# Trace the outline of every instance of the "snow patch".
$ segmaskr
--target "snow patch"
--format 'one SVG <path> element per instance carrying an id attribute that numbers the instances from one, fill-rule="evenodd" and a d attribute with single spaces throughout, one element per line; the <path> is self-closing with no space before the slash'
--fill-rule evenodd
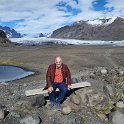
<path id="1" fill-rule="evenodd" d="M 101 17 L 99 18 L 94 20 L 90 20 L 86 22 L 89 24 L 94 25 L 108 25 L 112 23 L 113 21 L 114 23 L 114 20 L 118 17 Z"/>

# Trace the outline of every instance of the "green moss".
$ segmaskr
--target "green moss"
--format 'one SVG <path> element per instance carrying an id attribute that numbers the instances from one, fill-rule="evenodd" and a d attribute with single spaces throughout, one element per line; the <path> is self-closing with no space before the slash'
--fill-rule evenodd
<path id="1" fill-rule="evenodd" d="M 81 124 L 88 124 L 88 121 L 86 117 L 82 117 L 81 120 Z"/>
<path id="2" fill-rule="evenodd" d="M 105 109 L 101 111 L 102 113 L 107 114 L 111 113 L 111 111 L 114 107 L 113 103 L 111 99 L 109 99 L 108 103 Z"/>
<path id="3" fill-rule="evenodd" d="M 114 95 L 116 96 L 111 96 L 111 102 L 112 100 L 115 104 L 118 100 L 118 96 Z"/>

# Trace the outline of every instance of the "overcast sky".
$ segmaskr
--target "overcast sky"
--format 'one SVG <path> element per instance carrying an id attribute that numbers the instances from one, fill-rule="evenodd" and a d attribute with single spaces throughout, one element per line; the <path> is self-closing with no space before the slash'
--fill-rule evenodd
<path id="1" fill-rule="evenodd" d="M 15 29 L 19 32 L 23 34 L 38 33 L 47 33 L 51 32 L 56 29 L 66 25 L 70 24 L 75 21 L 84 20 L 91 20 L 100 17 L 113 15 L 114 16 L 124 16 L 124 0 L 0 0 L 0 25 L 6 25 Z"/>

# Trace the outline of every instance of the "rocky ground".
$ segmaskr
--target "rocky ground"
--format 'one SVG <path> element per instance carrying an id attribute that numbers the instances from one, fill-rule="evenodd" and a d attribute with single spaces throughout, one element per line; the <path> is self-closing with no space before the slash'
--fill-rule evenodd
<path id="1" fill-rule="evenodd" d="M 36 72 L 34 75 L 18 80 L 5 83 L 0 85 L 0 124 L 20 124 L 18 123 L 27 124 L 64 124 L 107 124 L 111 123 L 116 124 L 123 124 L 124 120 L 124 65 L 124 47 L 112 46 L 88 46 L 84 45 L 80 46 L 72 45 L 56 45 L 30 46 L 14 45 L 12 46 L 0 47 L 0 65 L 12 65 L 21 67 L 27 70 L 31 70 Z M 48 65 L 54 62 L 54 58 L 59 55 L 62 56 L 64 62 L 69 66 L 72 76 L 72 83 L 87 81 L 91 83 L 91 87 L 87 87 L 79 89 L 73 90 L 68 94 L 68 97 L 62 105 L 62 111 L 57 111 L 56 108 L 52 109 L 48 108 L 48 98 L 41 95 L 34 96 L 28 97 L 25 96 L 25 90 L 43 87 L 45 86 L 45 75 Z"/>

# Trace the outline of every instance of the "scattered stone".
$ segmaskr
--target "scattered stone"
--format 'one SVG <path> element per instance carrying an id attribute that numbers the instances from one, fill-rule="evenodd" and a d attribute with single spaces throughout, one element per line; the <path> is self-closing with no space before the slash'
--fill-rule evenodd
<path id="1" fill-rule="evenodd" d="M 124 105 L 123 101 L 120 101 L 116 103 L 116 107 L 120 108 L 124 108 Z"/>
<path id="2" fill-rule="evenodd" d="M 10 116 L 14 117 L 19 118 L 22 116 L 16 112 L 15 113 L 14 111 L 10 113 Z"/>
<path id="3" fill-rule="evenodd" d="M 78 95 L 73 94 L 70 98 L 71 102 L 78 105 L 81 103 L 81 99 L 79 95 L 77 94 Z"/>
<path id="4" fill-rule="evenodd" d="M 7 107 L 1 104 L 0 105 L 0 109 L 3 109 Z"/>
<path id="5" fill-rule="evenodd" d="M 112 69 L 111 72 L 112 75 L 117 75 L 118 74 L 118 70 L 116 69 Z"/>
<path id="6" fill-rule="evenodd" d="M 93 79 L 95 79 L 95 74 L 94 73 L 90 73 L 89 77 Z"/>
<path id="7" fill-rule="evenodd" d="M 108 73 L 103 72 L 101 73 L 102 68 L 98 69 L 97 69 L 95 73 L 92 71 L 88 72 L 85 76 L 82 71 L 79 75 L 74 76 L 77 78 L 72 78 L 72 83 L 76 83 L 81 81 L 79 80 L 91 82 L 91 87 L 87 87 L 76 89 L 75 92 L 70 95 L 65 101 L 68 99 L 68 103 L 64 105 L 61 110 L 61 113 L 55 110 L 54 109 L 49 111 L 46 107 L 40 108 L 41 106 L 45 105 L 45 101 L 44 96 L 41 95 L 26 97 L 23 99 L 24 96 L 20 97 L 22 98 L 17 100 L 15 104 L 13 104 L 13 109 L 11 113 L 7 117 L 13 118 L 18 120 L 22 124 L 37 124 L 41 122 L 40 118 L 37 116 L 35 119 L 32 115 L 26 116 L 22 116 L 22 113 L 19 114 L 18 111 L 20 112 L 22 111 L 28 113 L 32 112 L 37 113 L 38 110 L 38 114 L 40 113 L 40 117 L 44 117 L 41 115 L 44 115 L 46 120 L 50 117 L 50 123 L 54 123 L 53 119 L 57 123 L 59 122 L 62 123 L 62 119 L 64 123 L 66 119 L 72 122 L 72 119 L 75 119 L 75 115 L 79 115 L 79 116 L 84 114 L 87 118 L 88 115 L 88 122 L 95 123 L 96 123 L 98 118 L 101 121 L 105 122 L 107 117 L 106 115 L 106 110 L 110 107 L 106 106 L 108 105 L 108 97 L 106 96 L 113 96 L 112 103 L 117 106 L 113 109 L 110 109 L 110 111 L 107 115 L 113 110 L 116 111 L 116 110 L 120 111 L 121 109 L 123 114 L 122 104 L 124 102 L 124 98 L 122 95 L 123 88 L 116 87 L 116 85 L 119 86 L 119 83 L 115 84 L 113 83 L 112 85 L 112 82 L 120 82 L 120 79 L 124 78 L 123 76 L 118 76 L 121 75 L 119 71 L 114 71 L 114 74 L 112 71 L 112 76 L 109 72 L 111 72 L 111 71 L 106 68 L 107 72 Z M 81 120 L 75 120 L 74 124 L 75 123 L 78 124 L 82 123 Z M 97 109 L 97 113 L 94 113 L 90 112 L 95 109 L 93 108 Z M 115 97 L 117 93 L 120 93 L 117 96 L 121 96 L 119 98 Z M 108 79 L 109 81 L 104 82 L 104 79 Z M 116 99 L 117 101 L 113 103 L 113 99 Z M 117 92 L 119 88 L 120 90 L 118 91 L 122 91 L 122 92 Z M 99 70 L 99 77 L 97 74 Z M 9 109 L 11 112 L 11 105 Z M 83 124 L 84 122 L 85 124 L 85 118 L 83 118 L 84 120 Z M 35 108 L 33 107 L 37 107 L 39 108 L 40 109 Z M 120 99 L 121 101 L 122 99 L 121 104 L 120 103 Z M 4 117 L 5 119 L 6 115 L 6 113 Z M 67 116 L 61 116 L 63 115 L 61 114 L 65 115 Z M 91 121 L 94 119 L 96 121 Z M 1 104 L 1 108 L 2 110 L 2 106 Z M 41 113 L 39 112 L 43 110 Z M 66 118 L 65 120 L 63 119 Z"/>
<path id="8" fill-rule="evenodd" d="M 122 97 L 122 100 L 124 104 L 124 97 Z"/>
<path id="9" fill-rule="evenodd" d="M 75 124 L 82 124 L 81 120 L 78 118 L 75 119 Z"/>
<path id="10" fill-rule="evenodd" d="M 112 84 L 115 84 L 120 82 L 120 78 L 116 75 L 115 74 L 112 78 Z"/>
<path id="11" fill-rule="evenodd" d="M 73 83 L 78 83 L 78 79 L 76 78 L 72 78 L 71 81 Z"/>
<path id="12" fill-rule="evenodd" d="M 1 109 L 0 110 L 0 119 L 4 119 L 5 117 L 5 111 Z"/>
<path id="13" fill-rule="evenodd" d="M 83 81 L 85 80 L 84 76 L 81 76 L 80 80 L 81 78 L 81 81 Z"/>
<path id="14" fill-rule="evenodd" d="M 38 116 L 34 116 L 28 115 L 28 116 L 20 120 L 20 124 L 40 124 L 41 122 L 39 117 Z"/>
<path id="15" fill-rule="evenodd" d="M 61 113 L 65 115 L 67 115 L 71 113 L 71 111 L 72 111 L 70 106 L 68 104 L 67 106 L 63 106 L 61 109 Z"/>
<path id="16" fill-rule="evenodd" d="M 109 116 L 109 121 L 113 124 L 124 124 L 124 114 L 122 114 L 122 113 L 118 111 L 116 111 L 112 112 Z"/>
<path id="17" fill-rule="evenodd" d="M 94 73 L 92 74 L 95 74 L 97 76 L 101 76 L 101 71 L 99 69 Z"/>
<path id="18" fill-rule="evenodd" d="M 116 85 L 115 83 L 115 87 L 118 89 L 124 89 L 124 82 L 121 81 L 124 79 L 120 78 L 119 80 L 120 80 Z"/>
<path id="19" fill-rule="evenodd" d="M 101 69 L 101 71 L 100 71 L 102 75 L 106 75 L 108 71 L 105 69 Z"/>
<path id="20" fill-rule="evenodd" d="M 105 120 L 107 119 L 107 116 L 106 115 L 102 113 L 99 113 L 97 114 L 100 119 Z"/>
<path id="21" fill-rule="evenodd" d="M 119 76 L 123 76 L 124 75 L 124 71 L 119 71 Z"/>
<path id="22" fill-rule="evenodd" d="M 103 87 L 104 91 L 105 94 L 110 96 L 114 96 L 114 87 L 108 84 Z"/>
<path id="23" fill-rule="evenodd" d="M 109 84 L 112 84 L 112 78 L 109 74 L 109 76 L 106 76 L 102 79 Z"/>

